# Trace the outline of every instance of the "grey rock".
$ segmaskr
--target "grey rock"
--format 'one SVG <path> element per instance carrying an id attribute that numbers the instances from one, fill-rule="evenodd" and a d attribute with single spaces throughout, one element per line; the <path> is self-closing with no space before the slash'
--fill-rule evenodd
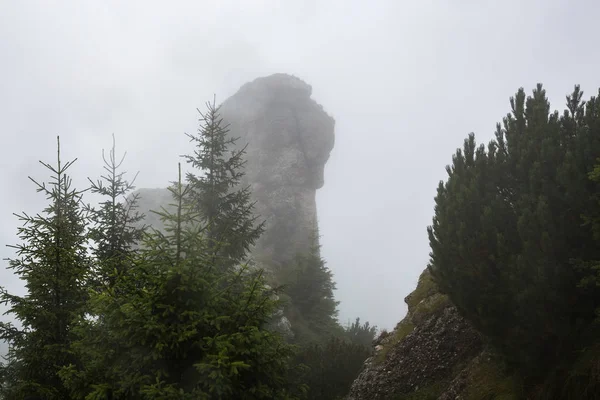
<path id="1" fill-rule="evenodd" d="M 229 128 L 231 137 L 239 138 L 236 144 L 237 148 L 246 147 L 246 165 L 244 181 L 240 185 L 250 187 L 255 205 L 255 214 L 266 222 L 266 231 L 253 248 L 251 255 L 262 268 L 279 268 L 292 260 L 296 254 L 307 252 L 311 243 L 311 238 L 317 227 L 316 190 L 324 185 L 324 168 L 334 144 L 334 119 L 325 112 L 322 106 L 311 99 L 312 87 L 296 77 L 285 74 L 275 74 L 270 76 L 257 79 L 244 85 L 221 105 L 220 114 Z M 166 189 L 153 189 L 143 188 L 136 191 L 139 196 L 138 211 L 147 215 L 143 223 L 153 228 L 165 231 L 159 216 L 150 211 L 164 207 L 173 212 L 171 193 Z M 280 311 L 274 316 L 272 327 L 289 339 L 293 338 L 290 321 Z"/>
<path id="2" fill-rule="evenodd" d="M 435 286 L 426 286 L 424 280 L 420 279 L 419 285 L 415 291 L 405 299 L 409 307 L 407 315 L 392 332 L 380 336 L 373 343 L 381 348 L 373 356 L 366 360 L 362 371 L 352 385 L 346 400 L 365 400 L 390 399 L 409 394 L 421 389 L 437 385 L 440 390 L 440 399 L 448 400 L 461 389 L 459 372 L 472 360 L 480 354 L 484 346 L 480 335 L 458 312 L 455 306 L 449 301 L 442 297 Z M 415 327 L 408 333 L 404 332 L 400 340 L 398 334 L 407 326 Z"/>
<path id="3" fill-rule="evenodd" d="M 220 111 L 224 121 L 229 127 L 231 137 L 239 138 L 236 144 L 238 148 L 246 146 L 246 174 L 242 185 L 250 187 L 255 201 L 255 214 L 266 222 L 266 232 L 259 240 L 251 253 L 256 260 L 272 267 L 284 265 L 298 253 L 306 252 L 310 245 L 310 238 L 317 228 L 316 190 L 324 185 L 324 167 L 334 146 L 334 130 L 335 122 L 311 96 L 312 87 L 299 78 L 280 73 L 256 79 L 244 85 L 232 96 L 223 102 Z M 147 215 L 145 223 L 156 228 L 160 228 L 160 219 L 150 212 L 168 204 L 171 200 L 171 194 L 165 189 L 139 189 L 140 198 L 139 210 Z"/>
<path id="4" fill-rule="evenodd" d="M 317 227 L 316 190 L 324 185 L 324 168 L 334 144 L 334 119 L 325 112 L 322 107 L 311 98 L 312 87 L 296 77 L 285 74 L 275 74 L 270 76 L 257 79 L 244 85 L 239 91 L 222 104 L 221 112 L 225 122 L 229 124 L 230 136 L 239 138 L 238 147 L 246 146 L 246 174 L 244 184 L 250 186 L 256 203 L 255 211 L 266 221 L 266 233 L 258 242 L 254 253 L 258 259 L 267 260 L 276 267 L 291 260 L 295 255 L 308 250 L 311 235 Z"/>

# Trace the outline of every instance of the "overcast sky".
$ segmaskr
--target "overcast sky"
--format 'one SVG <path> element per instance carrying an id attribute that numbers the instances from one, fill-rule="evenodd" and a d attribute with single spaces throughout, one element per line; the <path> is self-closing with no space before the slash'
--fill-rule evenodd
<path id="1" fill-rule="evenodd" d="M 336 120 L 336 144 L 325 170 L 325 186 L 318 191 L 317 199 L 324 256 L 335 275 L 342 323 L 357 316 L 383 328 L 392 328 L 407 312 L 403 298 L 414 289 L 418 276 L 428 263 L 429 248 L 426 228 L 431 222 L 436 188 L 454 151 L 472 130 L 480 141 L 489 142 L 498 121 L 510 110 L 509 99 L 521 85 L 530 93 L 538 81 L 544 83 L 554 108 L 563 109 L 565 96 L 579 82 L 587 97 L 596 93 L 600 84 L 597 24 L 600 17 L 600 4 L 594 1 L 540 0 L 390 0 L 352 1 L 346 0 L 132 1 L 18 1 L 0 0 L 0 257 L 12 255 L 4 244 L 15 244 L 18 222 L 12 212 L 38 212 L 46 203 L 26 176 L 47 180 L 48 174 L 37 160 L 54 162 L 56 136 L 60 134 L 65 159 L 79 158 L 72 171 L 79 187 L 85 186 L 85 178 L 101 173 L 101 148 L 110 148 L 112 132 L 116 135 L 118 150 L 127 150 L 126 169 L 140 172 L 137 187 L 164 187 L 175 178 L 179 154 L 187 153 L 188 143 L 184 133 L 196 131 L 197 109 L 215 94 L 222 102 L 245 82 L 277 72 L 294 74 L 313 86 L 313 96 Z M 12 273 L 0 267 L 0 284 L 20 293 Z"/>

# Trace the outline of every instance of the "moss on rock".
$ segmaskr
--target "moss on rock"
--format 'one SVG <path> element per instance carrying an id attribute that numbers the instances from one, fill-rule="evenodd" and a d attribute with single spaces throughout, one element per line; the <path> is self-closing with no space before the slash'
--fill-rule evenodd
<path id="1" fill-rule="evenodd" d="M 409 319 L 405 318 L 399 323 L 397 325 L 393 332 L 381 343 L 381 349 L 378 350 L 375 357 L 375 363 L 382 363 L 386 359 L 388 352 L 408 335 L 413 332 L 414 326 Z"/>
<path id="2" fill-rule="evenodd" d="M 400 321 L 392 332 L 376 341 L 376 354 L 368 359 L 362 372 L 353 384 L 347 400 L 367 400 L 386 399 L 409 400 L 453 400 L 457 399 L 468 400 L 511 400 L 521 398 L 516 395 L 514 381 L 505 374 L 499 358 L 494 356 L 484 346 L 481 335 L 461 316 L 448 297 L 440 292 L 431 274 L 426 270 L 420 276 L 416 289 L 404 299 L 409 308 L 406 317 Z"/>
<path id="3" fill-rule="evenodd" d="M 414 325 L 418 325 L 426 319 L 431 317 L 436 316 L 447 307 L 451 306 L 448 296 L 438 293 L 434 293 L 434 294 L 424 299 L 416 305 L 412 314 L 411 320 Z"/>
<path id="4" fill-rule="evenodd" d="M 405 298 L 405 303 L 407 304 L 409 312 L 410 313 L 416 308 L 419 303 L 428 297 L 436 293 L 440 293 L 438 287 L 429 271 L 426 269 L 420 276 L 417 285 L 416 289 Z"/>

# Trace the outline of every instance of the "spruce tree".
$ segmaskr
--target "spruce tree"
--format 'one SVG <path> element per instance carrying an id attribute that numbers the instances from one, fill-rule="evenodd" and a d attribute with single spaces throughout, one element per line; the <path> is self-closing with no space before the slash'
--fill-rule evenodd
<path id="1" fill-rule="evenodd" d="M 17 230 L 21 243 L 15 246 L 17 258 L 9 260 L 9 266 L 24 282 L 28 293 L 24 296 L 11 295 L 3 287 L 0 292 L 0 301 L 8 306 L 8 313 L 21 323 L 19 328 L 3 322 L 0 326 L 0 338 L 10 343 L 9 383 L 2 387 L 7 389 L 3 394 L 8 399 L 16 399 L 28 396 L 37 396 L 41 398 L 62 400 L 70 398 L 57 373 L 63 365 L 76 362 L 69 350 L 73 336 L 73 329 L 77 318 L 83 314 L 86 297 L 86 279 L 90 263 L 86 252 L 86 213 L 81 201 L 82 192 L 73 189 L 71 179 L 67 172 L 76 160 L 65 163 L 61 160 L 60 141 L 57 137 L 58 149 L 56 166 L 39 161 L 53 174 L 49 183 L 39 183 L 31 177 L 39 192 L 44 194 L 51 204 L 41 214 L 31 215 L 24 213 L 17 216 L 24 225 Z"/>
<path id="2" fill-rule="evenodd" d="M 265 289 L 265 282 L 259 273 L 249 273 L 243 268 L 238 271 L 229 271 L 219 267 L 210 251 L 215 242 L 206 242 L 196 212 L 184 202 L 189 187 L 182 184 L 181 179 L 170 189 L 174 198 L 174 214 L 163 209 L 159 213 L 166 227 L 164 234 L 155 230 L 144 238 L 143 245 L 129 271 L 108 290 L 92 294 L 92 313 L 104 316 L 104 323 L 110 330 L 93 330 L 98 321 L 88 320 L 82 340 L 73 347 L 82 362 L 64 369 L 61 375 L 72 392 L 73 398 L 124 399 L 296 399 L 288 387 L 289 365 L 293 352 L 280 336 L 266 329 L 276 307 L 272 292 Z"/>
<path id="3" fill-rule="evenodd" d="M 186 183 L 190 187 L 185 201 L 193 205 L 200 215 L 211 252 L 215 258 L 220 258 L 225 261 L 220 263 L 225 267 L 230 267 L 243 261 L 249 250 L 264 231 L 264 223 L 258 223 L 258 218 L 253 214 L 254 204 L 251 200 L 250 187 L 240 187 L 241 180 L 244 175 L 245 156 L 245 146 L 239 150 L 233 149 L 238 139 L 230 137 L 228 127 L 220 116 L 220 109 L 214 99 L 213 103 L 206 103 L 207 111 L 204 113 L 198 110 L 201 120 L 197 135 L 187 135 L 195 147 L 193 154 L 182 156 L 196 171 L 186 173 Z"/>
<path id="4" fill-rule="evenodd" d="M 100 195 L 104 198 L 97 209 L 90 208 L 90 217 L 92 224 L 90 228 L 90 238 L 93 243 L 93 255 L 98 265 L 95 278 L 97 284 L 113 286 L 116 279 L 127 271 L 135 245 L 141 240 L 145 227 L 137 228 L 138 223 L 145 217 L 136 211 L 139 198 L 139 194 L 129 195 L 135 188 L 134 184 L 137 173 L 130 182 L 125 179 L 126 172 L 120 170 L 127 153 L 124 153 L 119 161 L 116 157 L 115 140 L 113 134 L 113 144 L 107 158 L 103 149 L 102 153 L 105 174 L 95 181 L 89 179 L 91 192 Z"/>
<path id="5" fill-rule="evenodd" d="M 371 353 L 371 347 L 376 328 L 370 326 L 368 322 L 361 325 L 358 318 L 354 324 L 342 328 L 337 319 L 339 302 L 334 299 L 335 284 L 332 273 L 321 256 L 318 229 L 315 228 L 310 238 L 311 245 L 307 253 L 297 255 L 293 262 L 275 269 L 275 281 L 282 285 L 282 298 L 285 303 L 284 313 L 291 323 L 291 327 L 294 334 L 294 341 L 300 348 L 295 359 L 295 364 L 300 367 L 295 375 L 296 380 L 306 383 L 308 387 L 308 399 L 338 399 L 343 397 L 349 390 L 352 383 L 363 366 L 364 361 Z"/>
<path id="6" fill-rule="evenodd" d="M 337 307 L 339 303 L 334 297 L 335 284 L 332 273 L 321 256 L 317 229 L 311 237 L 311 246 L 307 254 L 298 254 L 291 265 L 285 265 L 276 272 L 277 278 L 282 287 L 287 302 L 285 313 L 291 322 L 297 342 L 304 343 L 323 343 L 331 336 L 340 334 L 341 330 L 337 320 L 338 311 Z"/>

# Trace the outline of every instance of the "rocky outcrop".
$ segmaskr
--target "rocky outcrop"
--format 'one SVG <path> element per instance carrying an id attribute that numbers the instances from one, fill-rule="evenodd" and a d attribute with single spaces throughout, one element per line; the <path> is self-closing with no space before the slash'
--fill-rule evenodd
<path id="1" fill-rule="evenodd" d="M 408 306 L 408 313 L 392 332 L 382 334 L 375 342 L 375 351 L 373 356 L 366 360 L 363 370 L 353 384 L 346 400 L 407 399 L 434 399 L 443 400 L 495 398 L 504 395 L 503 399 L 510 399 L 510 383 L 500 370 L 493 353 L 485 347 L 480 335 L 458 312 L 456 308 L 447 297 L 439 292 L 429 273 L 425 271 L 420 277 L 416 290 L 404 299 Z"/>
<path id="2" fill-rule="evenodd" d="M 270 76 L 257 79 L 242 86 L 238 92 L 223 103 L 221 109 L 224 120 L 229 124 L 230 136 L 239 138 L 237 146 L 246 146 L 246 174 L 244 184 L 249 185 L 256 202 L 255 212 L 266 220 L 266 231 L 259 241 L 254 252 L 257 258 L 279 265 L 286 263 L 298 253 L 305 252 L 310 244 L 310 238 L 317 227 L 316 190 L 324 185 L 324 168 L 334 144 L 334 119 L 325 112 L 322 107 L 311 98 L 312 87 L 296 77 L 285 74 L 275 74 Z"/>
<path id="3" fill-rule="evenodd" d="M 255 213 L 266 222 L 266 231 L 253 250 L 253 255 L 260 261 L 267 261 L 270 266 L 285 264 L 297 254 L 308 250 L 312 234 L 317 227 L 316 190 L 324 185 L 324 168 L 334 144 L 334 119 L 325 112 L 322 107 L 311 98 L 312 87 L 298 78 L 287 74 L 275 74 L 270 76 L 259 78 L 242 86 L 235 94 L 223 102 L 220 111 L 223 120 L 229 127 L 231 137 L 239 138 L 237 147 L 246 146 L 246 173 L 243 185 L 250 186 L 255 203 Z M 146 223 L 155 227 L 160 226 L 159 219 L 147 211 L 156 210 L 172 201 L 167 189 L 140 189 L 139 211 L 146 214 Z"/>
<path id="4" fill-rule="evenodd" d="M 308 250 L 317 227 L 316 190 L 324 185 L 324 168 L 334 144 L 334 120 L 311 97 L 312 87 L 295 76 L 284 74 L 276 74 L 267 77 L 259 78 L 242 86 L 239 91 L 221 105 L 220 114 L 229 129 L 229 136 L 237 139 L 237 148 L 245 147 L 246 153 L 245 177 L 241 184 L 251 188 L 256 214 L 266 221 L 266 231 L 256 244 L 252 251 L 253 258 L 266 268 L 274 268 L 284 265 L 298 253 L 303 253 Z M 149 211 L 164 208 L 173 212 L 171 193 L 166 189 L 154 189 L 142 188 L 135 192 L 139 197 L 137 210 L 145 215 L 144 224 L 159 230 L 165 230 L 160 217 Z M 291 325 L 282 310 L 278 310 L 270 326 L 290 341 L 294 336 Z"/>

